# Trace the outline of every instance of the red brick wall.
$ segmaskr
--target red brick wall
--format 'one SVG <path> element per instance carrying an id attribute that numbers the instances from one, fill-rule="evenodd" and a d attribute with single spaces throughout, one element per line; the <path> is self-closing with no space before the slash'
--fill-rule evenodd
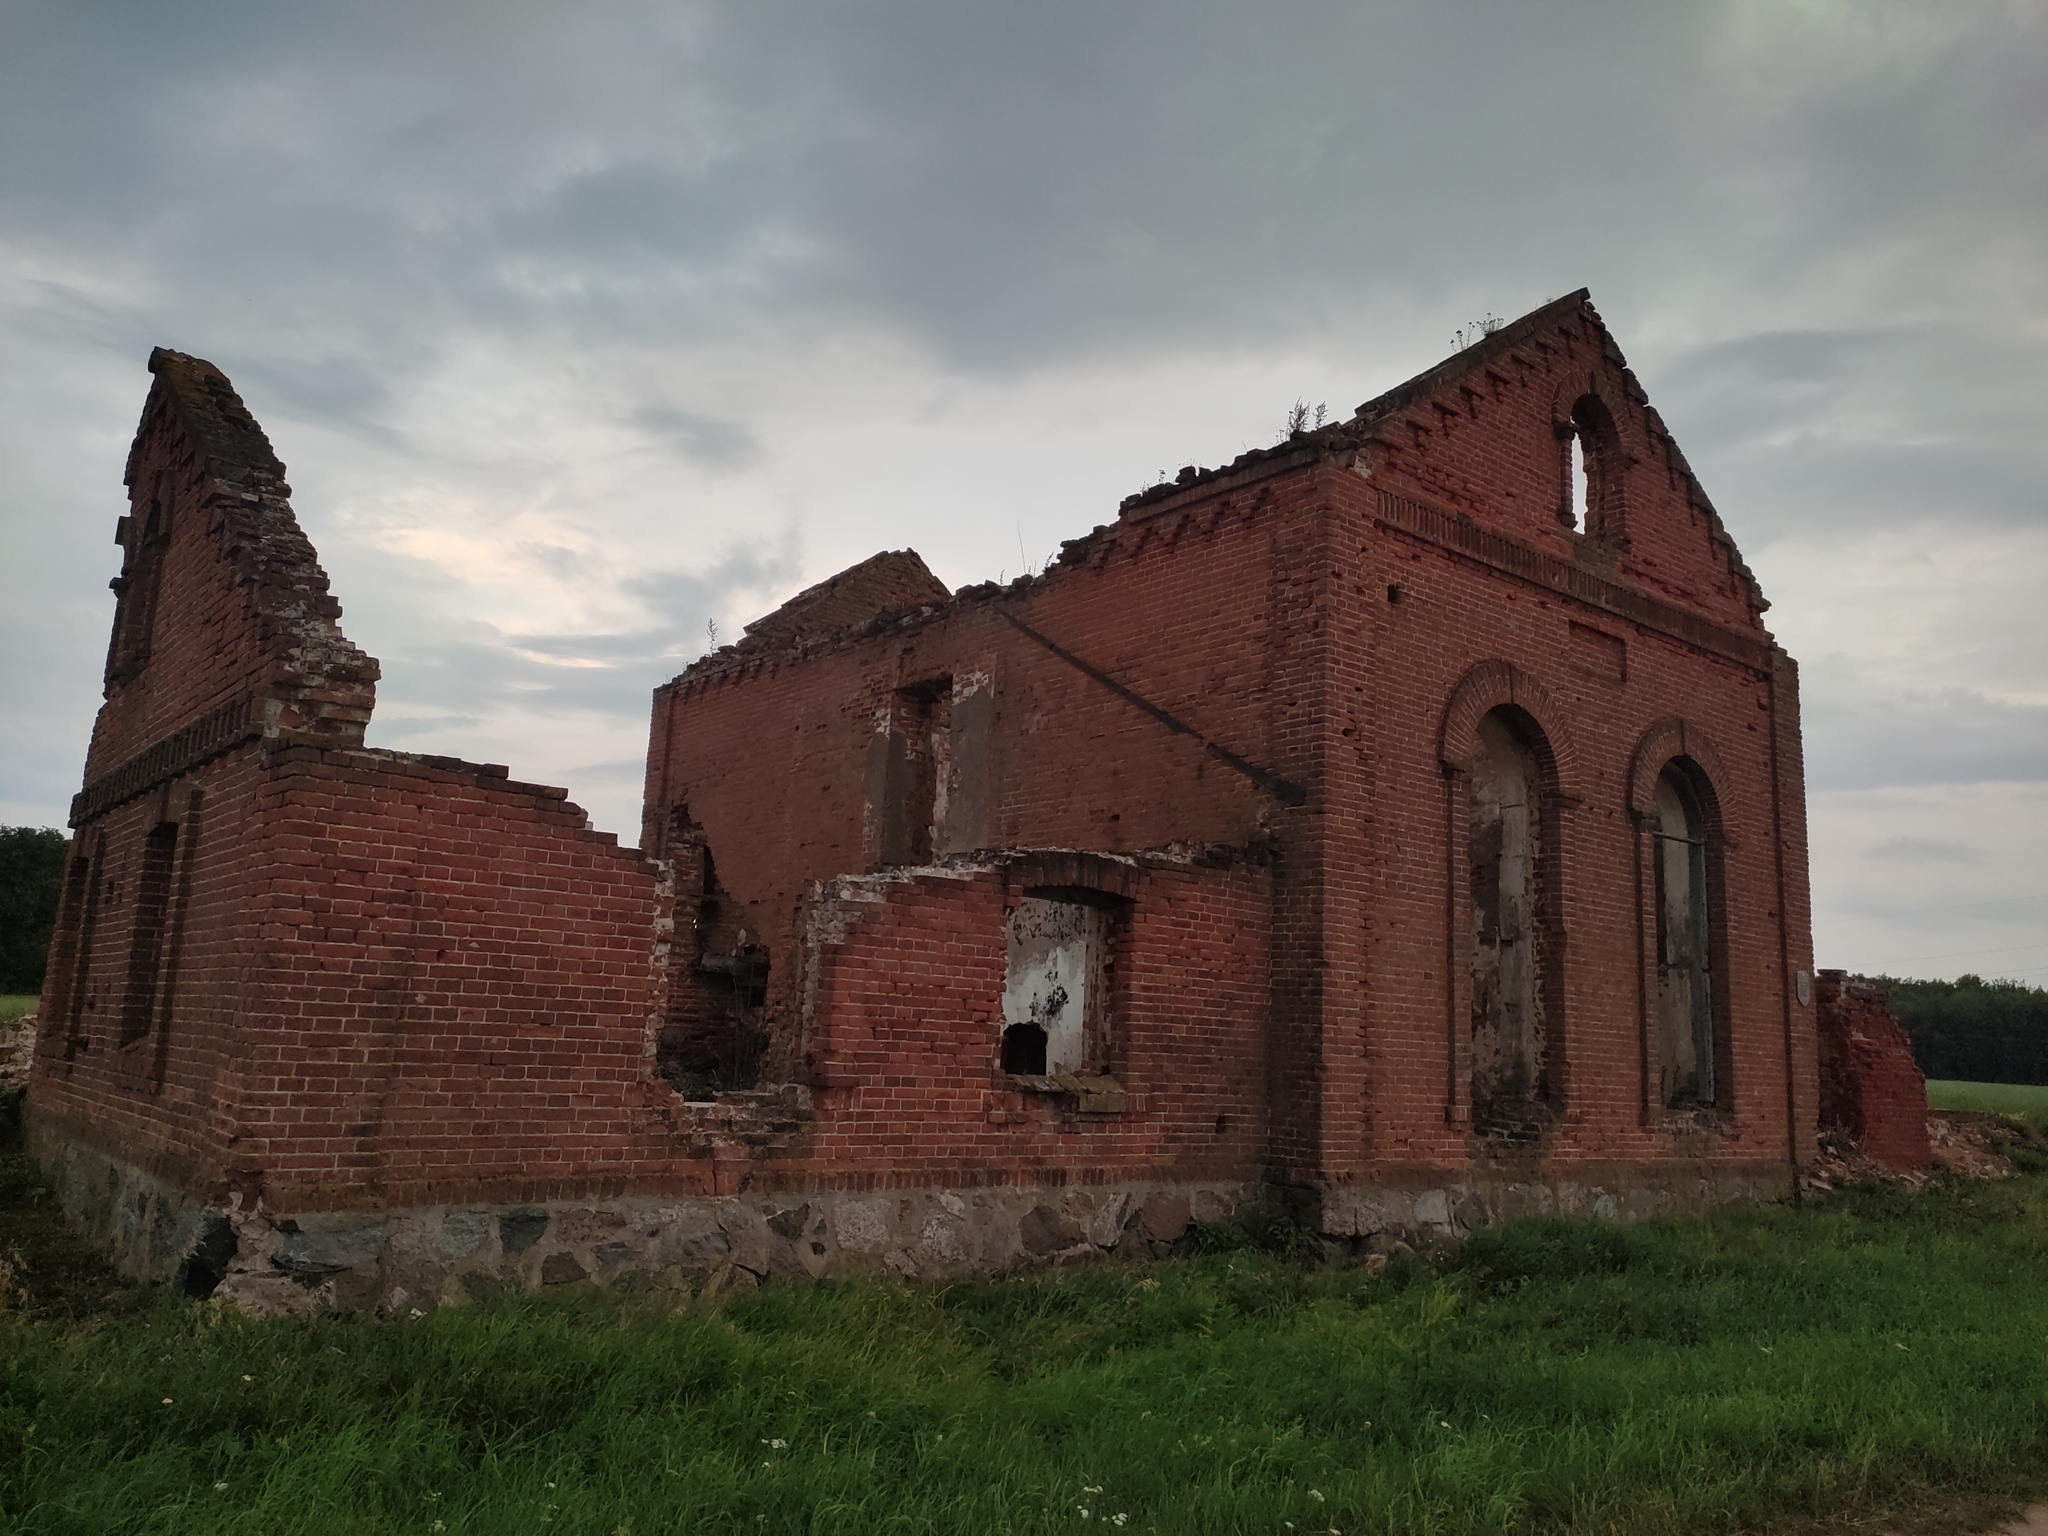
<path id="1" fill-rule="evenodd" d="M 508 782 L 500 770 L 388 753 L 249 746 L 168 788 L 175 807 L 192 784 L 205 788 L 194 878 L 169 1025 L 124 1048 L 119 1041 L 119 1006 L 134 899 L 102 902 L 83 986 L 89 1001 L 76 1032 L 55 1012 L 45 1020 L 32 1095 L 41 1110 L 96 1127 L 102 1142 L 195 1188 L 241 1187 L 285 1208 L 424 1203 L 444 1198 L 536 1198 L 568 1188 L 696 1187 L 684 1144 L 664 1128 L 669 1095 L 649 1077 L 649 1025 L 658 1005 L 657 932 L 668 914 L 652 867 L 597 832 L 559 790 Z M 138 801 L 85 832 L 111 849 L 108 879 L 131 893 L 141 841 L 158 810 Z"/>
<path id="2" fill-rule="evenodd" d="M 1664 425 L 1588 302 L 1566 300 L 1442 366 L 1439 387 L 1409 391 L 1402 404 L 1373 422 L 1376 467 L 1390 470 L 1426 500 L 1566 558 L 1584 558 L 1638 588 L 1734 628 L 1756 625 L 1754 583 Z M 1557 433 L 1578 399 L 1590 392 L 1614 418 L 1624 535 L 1619 548 L 1591 549 L 1583 529 L 1572 531 L 1559 520 L 1569 446 Z"/>
<path id="3" fill-rule="evenodd" d="M 1909 1039 L 1881 989 L 1870 983 L 1850 980 L 1842 971 L 1823 971 L 1816 980 L 1819 1025 L 1820 1121 L 1823 1128 L 1842 1131 L 1859 1141 L 1865 1154 L 1888 1167 L 1905 1168 L 1925 1167 L 1932 1159 L 1928 1130 L 1925 1080 L 1913 1057 Z"/>
<path id="4" fill-rule="evenodd" d="M 670 969 L 696 960 L 699 933 L 672 934 L 670 873 L 592 832 L 561 792 L 508 782 L 502 770 L 351 748 L 376 666 L 347 645 L 266 443 L 219 376 L 191 359 L 163 364 L 130 472 L 139 496 L 183 486 L 159 594 L 158 652 L 109 696 L 88 774 L 100 774 L 225 700 L 253 692 L 265 738 L 86 808 L 80 849 L 108 848 L 93 946 L 76 997 L 48 999 L 32 1094 L 38 1108 L 190 1187 L 258 1189 L 279 1209 L 834 1184 L 1258 1178 L 1330 1187 L 1464 1175 L 1490 1152 L 1470 1130 L 1468 736 L 1487 707 L 1512 703 L 1542 729 L 1558 918 L 1553 939 L 1562 1111 L 1541 1150 L 1546 1166 L 1777 1166 L 1810 1150 L 1818 1105 L 1814 1011 L 1796 996 L 1810 962 L 1796 672 L 1758 624 L 1754 586 L 1589 307 L 1556 304 L 1336 426 L 1139 496 L 1042 575 L 825 635 L 771 625 L 656 692 L 647 776 L 650 853 L 685 810 L 715 863 L 720 943 L 766 943 L 774 1100 L 688 1107 L 653 1072 Z M 1085 1116 L 996 1072 L 1007 906 L 1032 882 L 1016 849 L 1095 850 L 1134 859 L 1116 983 L 1121 1111 Z M 1667 1114 L 1650 1090 L 1656 933 L 1644 785 L 1681 752 L 1711 791 L 1724 1089 L 1710 1113 Z M 152 826 L 189 815 L 191 789 L 204 791 L 172 1009 L 124 1047 L 115 998 L 136 923 L 132 886 Z M 898 836 L 877 813 L 909 695 L 953 679 L 954 842 L 938 863 L 874 875 Z M 1610 405 L 1624 451 L 1625 539 L 1589 540 L 1559 524 L 1560 416 L 1588 389 Z"/>
<path id="5" fill-rule="evenodd" d="M 1712 1158 L 1752 1165 L 1808 1155 L 1815 1112 L 1813 1012 L 1796 1000 L 1795 976 L 1811 967 L 1796 673 L 1757 622 L 1754 587 L 1683 461 L 1586 305 L 1562 304 L 1505 342 L 1477 376 L 1450 376 L 1342 427 L 1138 499 L 1040 579 L 963 593 L 944 610 L 777 656 L 714 656 L 657 694 L 648 786 L 651 815 L 685 804 L 776 952 L 770 1027 L 790 1030 L 797 1001 L 796 905 L 805 883 L 872 866 L 860 763 L 892 692 L 926 678 L 985 671 L 995 690 L 991 843 L 1133 850 L 1177 840 L 1272 844 L 1271 986 L 1267 1008 L 1268 1171 L 1282 1179 L 1346 1184 L 1401 1169 L 1461 1167 L 1473 1153 L 1462 1108 L 1468 994 L 1463 846 L 1467 785 L 1446 777 L 1439 736 L 1459 680 L 1484 663 L 1505 664 L 1534 691 L 1555 753 L 1565 1111 L 1547 1150 L 1556 1162 Z M 1711 778 L 1719 823 L 1722 1030 L 1729 1060 L 1716 1114 L 1671 1116 L 1651 1098 L 1647 1028 L 1656 988 L 1652 844 L 1631 794 L 1641 756 L 1678 742 Z M 1610 405 L 1624 452 L 1625 541 L 1590 539 L 1561 525 L 1559 418 L 1589 389 Z M 1304 805 L 1286 805 L 1003 622 L 1002 608 L 1218 743 L 1308 790 Z M 1545 557 L 1675 606 L 1645 622 L 1514 572 Z M 1520 552 L 1482 560 L 1388 519 L 1385 494 L 1511 538 Z"/>
<path id="6" fill-rule="evenodd" d="M 30 1096 L 39 1106 L 92 1131 L 97 1144 L 189 1188 L 216 1188 L 224 1179 L 230 1147 L 242 1129 L 235 1105 L 240 1061 L 260 1031 L 264 995 L 258 949 L 266 876 L 254 856 L 251 837 L 265 780 L 263 748 L 252 743 L 81 828 L 71 849 L 73 867 L 86 862 L 96 891 L 89 944 L 80 955 L 77 934 L 60 925 L 45 986 Z M 171 936 L 161 967 L 176 974 L 167 1030 L 159 1014 L 146 1036 L 123 1045 L 121 1037 L 143 844 L 151 828 L 169 816 L 180 826 L 180 855 L 193 861 L 181 928 Z M 195 789 L 204 799 L 195 818 L 190 798 Z"/>
<path id="7" fill-rule="evenodd" d="M 999 1069 L 1006 919 L 1032 878 L 1016 865 L 847 881 L 821 895 L 811 912 L 822 938 L 815 946 L 814 1032 L 807 1042 L 814 1078 L 815 1131 L 802 1165 L 813 1182 L 836 1185 L 1098 1183 L 1133 1179 L 1248 1180 L 1262 1176 L 1266 1139 L 1263 1016 L 1268 981 L 1265 933 L 1270 901 L 1267 870 L 1242 861 L 1225 870 L 1145 859 L 1123 916 L 1112 990 L 1112 1070 L 1127 1099 L 1120 1114 L 1063 1113 L 1058 1096 L 1020 1090 Z"/>
<path id="8" fill-rule="evenodd" d="M 273 1001 L 244 1065 L 240 1099 L 252 1132 L 239 1154 L 294 1204 L 427 1203 L 488 1193 L 522 1199 L 544 1190 L 671 1183 L 677 1175 L 647 1068 L 650 1023 L 658 1007 L 653 935 L 665 912 L 651 867 L 597 832 L 559 790 L 516 783 L 469 765 L 297 748 L 276 755 L 254 855 L 270 874 L 262 915 L 263 962 Z"/>
<path id="9" fill-rule="evenodd" d="M 748 927 L 770 947 L 770 1030 L 792 1029 L 799 1001 L 800 902 L 811 883 L 876 866 L 863 765 L 894 692 L 935 677 L 986 674 L 996 697 L 986 754 L 992 815 L 976 847 L 1059 846 L 1130 852 L 1172 843 L 1246 845 L 1272 831 L 1301 846 L 1305 812 L 1283 808 L 1188 737 L 1167 730 L 1002 620 L 1006 607 L 1044 635 L 1177 715 L 1212 740 L 1278 774 L 1306 775 L 1312 736 L 1298 741 L 1272 724 L 1310 717 L 1303 690 L 1313 684 L 1313 648 L 1274 614 L 1273 591 L 1296 579 L 1291 563 L 1312 536 L 1311 487 L 1303 480 L 1130 527 L 1100 541 L 1088 560 L 999 594 L 963 594 L 941 619 L 850 639 L 804 656 L 728 657 L 657 692 L 649 760 L 647 837 L 653 841 L 678 805 L 702 828 L 722 884 L 749 911 Z M 1298 860 L 1280 877 L 1302 884 Z"/>

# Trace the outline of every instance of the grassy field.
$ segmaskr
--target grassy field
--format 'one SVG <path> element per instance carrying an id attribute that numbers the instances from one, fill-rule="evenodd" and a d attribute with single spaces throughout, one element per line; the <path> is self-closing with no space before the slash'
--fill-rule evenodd
<path id="1" fill-rule="evenodd" d="M 1984 1111 L 2010 1115 L 2040 1115 L 2048 1112 L 2048 1086 L 2035 1085 L 1934 1080 L 1927 1081 L 1928 1104 L 1934 1109 Z"/>
<path id="2" fill-rule="evenodd" d="M 39 998 L 34 995 L 0 994 L 0 1024 L 8 1023 L 28 1013 L 35 1011 L 39 1004 Z"/>
<path id="3" fill-rule="evenodd" d="M 2048 1177 L 1922 1190 L 1855 1189 L 1825 1208 L 1736 1211 L 1638 1226 L 1543 1220 L 1484 1233 L 1436 1265 L 1403 1259 L 1378 1278 L 1244 1250 L 947 1287 L 858 1283 L 776 1287 L 719 1305 L 666 1298 L 517 1297 L 405 1320 L 254 1321 L 217 1306 L 115 1287 L 94 1299 L 34 1180 L 11 1158 L 0 1160 L 0 1245 L 24 1253 L 27 1290 L 0 1319 L 0 1528 L 19 1533 L 600 1533 L 1130 1532 L 1709 1533 L 1997 1511 L 1997 1501 L 2048 1486 Z"/>

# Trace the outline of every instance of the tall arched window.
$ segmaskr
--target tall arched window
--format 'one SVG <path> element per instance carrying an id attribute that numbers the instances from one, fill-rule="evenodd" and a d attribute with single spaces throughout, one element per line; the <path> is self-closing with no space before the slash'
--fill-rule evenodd
<path id="1" fill-rule="evenodd" d="M 1471 1104 L 1474 1129 L 1482 1135 L 1513 1141 L 1534 1141 L 1552 1116 L 1557 1074 L 1551 1044 L 1557 1005 L 1553 973 L 1555 904 L 1540 728 L 1522 711 L 1500 706 L 1483 716 L 1476 727 L 1481 754 L 1472 774 L 1468 847 L 1471 938 Z"/>
<path id="2" fill-rule="evenodd" d="M 1655 860 L 1656 1001 L 1655 1023 L 1659 1094 L 1664 1107 L 1678 1109 L 1716 1106 L 1722 1102 L 1721 1042 L 1718 1038 L 1714 901 L 1717 852 L 1699 789 L 1681 759 L 1665 765 L 1657 780 L 1652 801 Z"/>

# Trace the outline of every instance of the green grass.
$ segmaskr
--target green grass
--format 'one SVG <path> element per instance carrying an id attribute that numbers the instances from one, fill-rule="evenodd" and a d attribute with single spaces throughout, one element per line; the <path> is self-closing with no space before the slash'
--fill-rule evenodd
<path id="1" fill-rule="evenodd" d="M 2016 1116 L 2038 1116 L 2048 1112 L 2048 1086 L 2019 1084 L 1967 1082 L 1929 1079 L 1926 1086 L 1930 1108 L 1944 1110 L 1983 1111 Z"/>
<path id="2" fill-rule="evenodd" d="M 35 995 L 0 994 L 0 1024 L 6 1024 L 36 1010 L 39 1005 L 39 997 Z"/>
<path id="3" fill-rule="evenodd" d="M 1436 1268 L 1404 1258 L 1380 1278 L 1243 1251 L 945 1287 L 835 1283 L 777 1287 L 725 1304 L 512 1296 L 415 1320 L 260 1321 L 159 1293 L 82 1321 L 38 1309 L 0 1316 L 0 1528 L 23 1533 L 199 1532 L 695 1533 L 1136 1532 L 1496 1532 L 1707 1533 L 1895 1519 L 1932 1507 L 1981 1509 L 2048 1484 L 2048 1178 L 1851 1190 L 1826 1209 L 1733 1211 L 1635 1226 L 1540 1220 L 1481 1235 Z M 16 1175 L 15 1208 L 48 1205 Z"/>

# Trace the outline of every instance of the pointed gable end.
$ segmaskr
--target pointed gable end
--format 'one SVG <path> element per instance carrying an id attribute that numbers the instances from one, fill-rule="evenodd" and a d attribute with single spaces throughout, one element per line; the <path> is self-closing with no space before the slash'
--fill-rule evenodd
<path id="1" fill-rule="evenodd" d="M 1757 630 L 1766 601 L 1702 487 L 1582 288 L 1501 327 L 1439 364 L 1363 405 L 1352 420 L 1330 429 L 1371 445 L 1372 474 L 1389 494 L 1404 495 L 1574 562 L 1725 626 Z"/>
<path id="2" fill-rule="evenodd" d="M 339 628 L 340 606 L 290 503 L 284 465 L 224 374 L 206 360 L 159 348 L 148 361 L 154 379 L 126 466 L 131 508 L 115 533 L 124 552 L 105 676 L 105 702 L 96 725 L 87 774 L 89 784 L 144 754 L 184 751 L 181 743 L 262 735 L 333 745 L 359 745 L 374 703 L 379 664 L 346 639 Z"/>

